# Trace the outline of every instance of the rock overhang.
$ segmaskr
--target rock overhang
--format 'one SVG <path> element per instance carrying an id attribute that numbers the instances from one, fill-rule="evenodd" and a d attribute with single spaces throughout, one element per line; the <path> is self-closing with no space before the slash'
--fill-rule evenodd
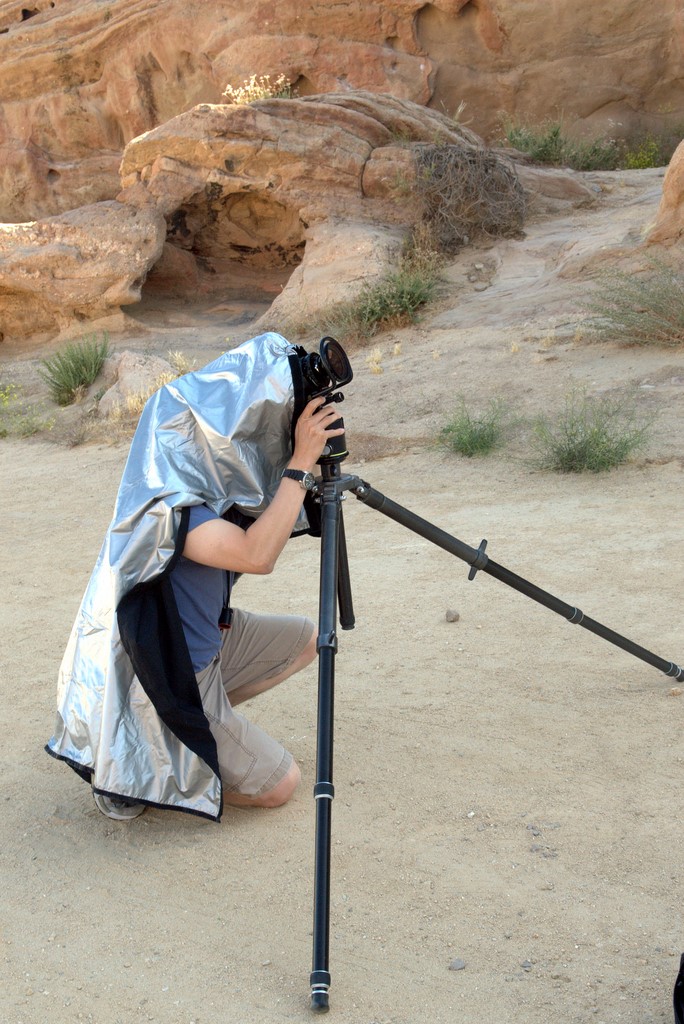
<path id="1" fill-rule="evenodd" d="M 275 298 L 271 312 L 281 319 L 297 318 L 297 310 L 305 308 L 308 315 L 355 294 L 363 282 L 379 277 L 394 261 L 404 238 L 421 218 L 421 203 L 415 185 L 414 147 L 441 144 L 472 152 L 483 145 L 476 135 L 444 115 L 395 96 L 358 91 L 298 98 L 261 100 L 246 106 L 203 103 L 129 142 L 121 163 L 121 189 L 115 201 L 94 204 L 33 225 L 26 260 L 47 277 L 42 288 L 30 281 L 16 254 L 0 247 L 0 286 L 23 314 L 10 316 L 6 332 L 33 333 L 33 314 L 61 326 L 72 316 L 95 318 L 138 301 L 144 288 L 166 289 L 170 296 L 234 298 L 241 292 Z M 67 246 L 74 285 L 73 295 L 53 284 L 65 266 L 53 245 L 45 246 L 46 227 Z M 119 211 L 107 231 L 107 210 Z"/>

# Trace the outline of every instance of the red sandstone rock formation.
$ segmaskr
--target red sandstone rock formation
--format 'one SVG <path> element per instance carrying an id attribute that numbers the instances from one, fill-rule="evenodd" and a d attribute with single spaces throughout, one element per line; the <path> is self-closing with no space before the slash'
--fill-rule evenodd
<path id="1" fill-rule="evenodd" d="M 336 3 L 259 0 L 248 5 L 238 0 L 190 3 L 185 0 L 35 0 L 27 7 L 14 0 L 0 0 L 0 221 L 20 221 L 49 216 L 115 196 L 119 188 L 117 170 L 122 150 L 132 139 L 202 102 L 218 103 L 226 84 L 238 85 L 252 74 L 288 75 L 302 95 L 361 89 L 392 95 L 453 113 L 464 100 L 472 128 L 486 137 L 495 129 L 501 112 L 535 121 L 560 115 L 594 133 L 680 123 L 684 94 L 681 73 L 684 31 L 682 7 L 668 0 L 614 0 L 609 4 L 571 4 L 564 0 L 401 0 Z"/>
<path id="2" fill-rule="evenodd" d="M 54 334 L 76 321 L 95 319 L 139 299 L 141 286 L 150 267 L 161 254 L 165 233 L 165 219 L 152 207 L 142 210 L 110 200 L 83 207 L 60 216 L 26 224 L 0 225 L 0 338 L 45 333 Z"/>
<path id="3" fill-rule="evenodd" d="M 394 261 L 407 234 L 421 218 L 413 145 L 449 144 L 466 153 L 481 150 L 481 140 L 443 115 L 406 100 L 362 91 L 291 99 L 263 100 L 247 106 L 202 104 L 129 142 L 121 164 L 121 190 L 117 197 L 34 223 L 0 226 L 0 331 L 7 336 L 54 333 L 76 319 L 91 320 L 140 300 L 143 284 L 178 298 L 207 297 L 217 304 L 249 299 L 253 288 L 261 296 L 270 288 L 273 298 L 268 320 L 279 323 L 308 316 L 355 293 L 363 282 L 378 276 Z M 537 194 L 577 204 L 593 200 L 593 193 L 574 175 L 556 171 L 549 174 L 525 168 L 525 186 Z M 514 174 L 504 171 L 502 188 L 517 194 L 521 188 Z M 496 224 L 494 233 L 506 233 L 512 224 Z M 489 175 L 501 159 L 491 154 Z"/>
<path id="4" fill-rule="evenodd" d="M 126 148 L 121 167 L 123 189 L 116 200 L 103 201 L 33 223 L 0 226 L 0 331 L 5 337 L 57 331 L 74 318 L 92 319 L 139 300 L 142 286 L 151 270 L 150 284 L 176 296 L 214 295 L 219 302 L 237 294 L 244 300 L 257 281 L 261 293 L 269 279 L 276 296 L 305 255 L 309 273 L 316 281 L 310 308 L 340 295 L 356 280 L 380 271 L 419 213 L 404 193 L 399 203 L 391 197 L 391 183 L 412 170 L 409 150 L 392 144 L 395 137 L 431 141 L 437 138 L 472 146 L 479 140 L 468 131 L 454 128 L 444 116 L 396 98 L 352 93 L 290 100 L 264 100 L 250 106 L 201 105 L 134 139 Z M 323 282 L 322 267 L 331 280 Z M 331 263 L 340 259 L 331 275 Z"/>
<path id="5" fill-rule="evenodd" d="M 673 156 L 664 178 L 662 199 L 659 207 L 656 223 L 648 238 L 649 244 L 660 244 L 669 246 L 677 243 L 681 243 L 684 238 L 684 141 L 678 147 Z"/>

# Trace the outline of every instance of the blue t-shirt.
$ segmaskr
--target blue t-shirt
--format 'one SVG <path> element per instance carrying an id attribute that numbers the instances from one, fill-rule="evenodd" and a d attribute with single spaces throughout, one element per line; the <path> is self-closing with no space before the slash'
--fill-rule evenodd
<path id="1" fill-rule="evenodd" d="M 170 577 L 194 671 L 199 672 L 209 664 L 221 647 L 221 632 L 219 625 L 221 614 L 228 602 L 229 592 L 229 573 L 225 570 L 204 565 L 181 555 L 171 573 Z M 204 504 L 190 507 L 188 533 L 205 522 L 220 518 Z"/>

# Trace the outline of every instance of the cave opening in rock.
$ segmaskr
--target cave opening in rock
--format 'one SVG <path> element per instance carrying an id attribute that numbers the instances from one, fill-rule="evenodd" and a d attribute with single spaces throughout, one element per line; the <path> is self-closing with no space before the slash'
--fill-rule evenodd
<path id="1" fill-rule="evenodd" d="M 162 255 L 150 272 L 144 285 L 140 307 L 133 315 L 153 316 L 153 311 L 168 306 L 199 307 L 219 313 L 227 322 L 245 323 L 263 314 L 284 287 L 304 256 L 305 228 L 298 211 L 275 200 L 266 192 L 243 191 L 226 195 L 219 184 L 209 183 L 204 190 L 181 205 L 167 219 L 167 235 Z"/>
<path id="2" fill-rule="evenodd" d="M 318 94 L 321 90 L 306 76 L 301 74 L 291 83 L 291 92 L 293 97 L 299 97 Z"/>

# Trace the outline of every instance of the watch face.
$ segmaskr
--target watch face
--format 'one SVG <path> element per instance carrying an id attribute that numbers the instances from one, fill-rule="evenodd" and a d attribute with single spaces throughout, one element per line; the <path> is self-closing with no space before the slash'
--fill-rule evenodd
<path id="1" fill-rule="evenodd" d="M 311 472 L 305 473 L 302 480 L 302 484 L 306 490 L 312 490 L 315 485 L 315 477 Z"/>

